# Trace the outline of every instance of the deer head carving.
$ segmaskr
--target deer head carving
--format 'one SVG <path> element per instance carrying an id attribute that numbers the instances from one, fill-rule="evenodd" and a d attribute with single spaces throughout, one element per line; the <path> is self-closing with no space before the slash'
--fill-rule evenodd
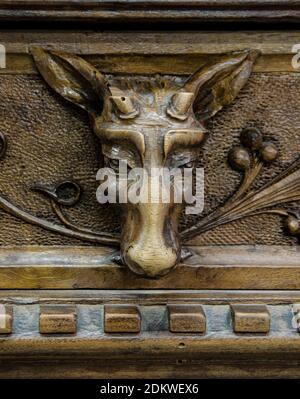
<path id="1" fill-rule="evenodd" d="M 75 55 L 35 48 L 31 50 L 37 67 L 46 82 L 62 97 L 87 111 L 90 117 L 94 131 L 101 141 L 104 158 L 107 165 L 116 169 L 116 160 L 125 159 L 130 168 L 137 167 L 145 168 L 151 181 L 151 167 L 165 167 L 169 168 L 191 166 L 196 160 L 206 132 L 203 122 L 214 115 L 226 105 L 230 104 L 247 81 L 258 53 L 257 51 L 243 51 L 221 56 L 216 61 L 202 67 L 186 80 L 171 77 L 151 76 L 145 77 L 129 76 L 121 78 L 105 76 L 89 63 Z M 171 198 L 170 203 L 130 203 L 122 204 L 122 224 L 121 253 L 124 263 L 137 274 L 152 277 L 163 276 L 180 261 L 181 247 L 178 229 L 178 222 L 183 205 L 175 203 Z M 194 111 L 197 108 L 197 119 Z"/>

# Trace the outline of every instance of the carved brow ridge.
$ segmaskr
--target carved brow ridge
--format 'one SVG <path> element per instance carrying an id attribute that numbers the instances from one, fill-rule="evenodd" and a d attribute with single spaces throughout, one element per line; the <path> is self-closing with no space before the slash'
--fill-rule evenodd
<path id="1" fill-rule="evenodd" d="M 164 137 L 164 153 L 166 157 L 175 146 L 182 146 L 186 147 L 193 146 L 200 144 L 203 140 L 206 132 L 205 130 L 195 129 L 178 129 L 174 130 L 171 130 L 166 133 Z"/>
<path id="2" fill-rule="evenodd" d="M 140 132 L 135 130 L 125 129 L 121 128 L 123 129 L 105 129 L 101 130 L 101 137 L 102 139 L 115 142 L 116 141 L 129 141 L 133 143 L 141 155 L 144 156 L 145 152 L 145 142 L 143 134 Z"/>

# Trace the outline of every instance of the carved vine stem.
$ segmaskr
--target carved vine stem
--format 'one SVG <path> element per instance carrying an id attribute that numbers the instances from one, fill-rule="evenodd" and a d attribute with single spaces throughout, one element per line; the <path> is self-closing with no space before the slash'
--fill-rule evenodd
<path id="1" fill-rule="evenodd" d="M 71 221 L 70 220 L 65 214 L 62 209 L 61 206 L 52 199 L 51 200 L 51 205 L 53 210 L 61 222 L 66 226 L 73 230 L 84 234 L 88 234 L 90 236 L 102 238 L 107 234 L 107 237 L 115 238 L 118 239 L 118 237 L 113 235 L 114 234 L 100 232 L 102 233 L 95 232 L 87 228 L 79 226 Z M 119 241 L 115 242 L 119 244 Z"/>
<path id="2" fill-rule="evenodd" d="M 80 187 L 77 183 L 70 181 L 65 181 L 60 183 L 55 187 L 47 188 L 37 185 L 32 189 L 39 191 L 48 196 L 51 200 L 52 206 L 59 219 L 64 223 L 66 227 L 58 225 L 31 214 L 14 205 L 2 196 L 0 196 L 0 208 L 6 212 L 28 223 L 38 226 L 47 230 L 61 234 L 69 237 L 104 245 L 109 245 L 118 246 L 120 241 L 118 236 L 111 233 L 101 232 L 101 233 L 90 231 L 89 229 L 81 228 L 71 223 L 63 214 L 60 205 L 71 206 L 75 204 L 80 199 Z M 0 134 L 0 140 L 2 144 L 2 149 L 0 149 L 0 154 L 3 158 L 6 147 L 6 140 L 4 136 Z M 63 189 L 73 189 L 73 194 L 68 196 L 62 196 Z"/>
<path id="3" fill-rule="evenodd" d="M 78 238 L 89 241 L 109 245 L 119 245 L 120 240 L 119 236 L 112 233 L 104 232 L 96 232 L 84 227 L 78 225 L 72 222 L 65 214 L 62 209 L 62 205 L 69 207 L 74 206 L 79 201 L 81 194 L 81 188 L 79 184 L 71 180 L 66 180 L 59 183 L 55 186 L 49 187 L 37 184 L 31 188 L 32 190 L 40 192 L 50 199 L 51 206 L 58 219 L 67 227 L 62 227 L 66 233 L 70 231 L 78 236 Z M 60 231 L 62 234 L 66 234 Z"/>
<path id="4" fill-rule="evenodd" d="M 54 232 L 68 236 L 72 238 L 77 238 L 82 240 L 105 245 L 119 245 L 119 238 L 110 233 L 104 233 L 98 234 L 86 233 L 69 229 L 65 227 L 52 223 L 48 221 L 35 216 L 27 212 L 22 210 L 0 196 L 0 206 L 3 210 L 16 217 L 28 223 L 41 227 L 50 231 Z"/>
<path id="5" fill-rule="evenodd" d="M 244 178 L 242 183 L 237 191 L 225 204 L 208 215 L 191 227 L 182 232 L 182 238 L 187 239 L 203 233 L 218 226 L 229 223 L 239 219 L 264 213 L 271 213 L 286 217 L 290 215 L 296 216 L 295 212 L 282 209 L 271 209 L 269 208 L 300 200 L 300 160 L 298 160 L 274 179 L 256 191 L 248 191 L 260 172 L 264 163 L 269 163 L 273 161 L 277 158 L 278 152 L 274 144 L 262 141 L 262 134 L 256 129 L 248 129 L 242 133 L 241 140 L 245 147 L 236 147 L 229 153 L 229 161 L 234 168 L 245 171 Z"/>

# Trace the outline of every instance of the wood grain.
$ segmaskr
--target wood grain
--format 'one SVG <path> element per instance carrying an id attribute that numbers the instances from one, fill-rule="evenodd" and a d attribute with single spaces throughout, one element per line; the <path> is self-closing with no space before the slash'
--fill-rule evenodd
<path id="1" fill-rule="evenodd" d="M 299 69 L 293 69 L 291 60 L 293 56 L 292 47 L 299 42 L 299 33 L 291 30 L 283 32 L 250 31 L 230 32 L 226 31 L 218 32 L 202 32 L 196 31 L 170 32 L 173 39 L 170 43 L 168 32 L 103 32 L 45 31 L 29 32 L 31 31 L 13 32 L 5 31 L 1 32 L 0 43 L 6 47 L 7 57 L 7 65 L 5 69 L 0 69 L 0 74 L 38 74 L 29 51 L 32 45 L 79 54 L 103 72 L 108 73 L 118 73 L 153 74 L 157 73 L 189 75 L 206 62 L 213 61 L 217 55 L 221 53 L 242 50 L 248 48 L 260 50 L 262 54 L 254 65 L 254 72 L 299 72 Z"/>
<path id="2" fill-rule="evenodd" d="M 97 2 L 80 0 L 67 2 L 63 0 L 55 1 L 51 0 L 43 1 L 21 1 L 3 0 L 0 4 L 0 19 L 6 21 L 30 21 L 34 23 L 42 21 L 66 21 L 91 23 L 100 22 L 143 22 L 182 22 L 186 24 L 190 22 L 250 22 L 298 22 L 300 14 L 298 8 L 300 2 L 277 0 L 270 1 L 266 0 L 247 1 L 237 0 L 233 1 L 221 0 L 208 1 L 202 0 L 185 1 L 181 0 L 170 0 L 166 1 L 158 0 L 151 1 L 147 0 L 131 0 L 127 1 L 121 0 L 114 1 L 110 0 L 102 0 Z"/>
<path id="3" fill-rule="evenodd" d="M 74 334 L 76 331 L 76 308 L 71 306 L 49 305 L 43 305 L 40 309 L 39 326 L 39 330 L 41 334 Z"/>
<path id="4" fill-rule="evenodd" d="M 96 248 L 76 247 L 78 248 L 38 247 L 32 249 L 0 248 L 0 288 L 5 289 L 117 289 L 180 289 L 244 289 L 261 290 L 282 289 L 297 290 L 300 286 L 299 266 L 300 262 L 298 248 L 294 247 L 254 246 L 231 246 L 217 247 L 191 247 L 195 254 L 166 276 L 159 279 L 149 279 L 136 276 L 126 268 L 112 263 L 112 257 L 115 251 L 108 249 Z"/>
<path id="5" fill-rule="evenodd" d="M 213 60 L 215 55 L 199 54 L 189 56 L 185 55 L 177 55 L 154 55 L 151 57 L 144 55 L 132 55 L 134 56 L 124 55 L 84 56 L 85 59 L 95 65 L 98 69 L 104 73 L 116 73 L 125 74 L 129 73 L 138 74 L 154 74 L 158 73 L 171 75 L 176 74 L 185 75 L 189 75 L 205 63 Z M 292 68 L 291 60 L 294 54 L 267 54 L 260 57 L 254 67 L 253 71 L 257 73 L 286 72 L 299 73 L 299 69 Z M 24 54 L 7 54 L 7 67 L 4 69 L 0 69 L 0 75 L 13 74 L 11 75 L 24 74 L 36 75 L 37 71 L 33 63 L 31 56 Z"/>
<path id="6" fill-rule="evenodd" d="M 232 308 L 233 328 L 236 333 L 268 333 L 270 328 L 270 315 L 266 306 L 264 305 L 233 305 Z"/>
<path id="7" fill-rule="evenodd" d="M 1 305 L 0 314 L 0 334 L 10 334 L 12 333 L 13 315 L 13 311 L 12 306 L 8 305 Z"/>
<path id="8" fill-rule="evenodd" d="M 139 333 L 141 328 L 141 320 L 139 311 L 136 306 L 116 305 L 106 305 L 104 309 L 104 331 L 107 333 Z"/>
<path id="9" fill-rule="evenodd" d="M 206 326 L 206 320 L 205 315 L 201 306 L 193 305 L 168 305 L 169 319 L 169 327 L 171 332 L 176 333 L 204 333 Z"/>
<path id="10" fill-rule="evenodd" d="M 0 249 L 0 300 L 7 306 L 14 305 L 21 320 L 15 323 L 13 336 L 0 338 L 0 378 L 83 378 L 135 378 L 140 377 L 199 378 L 300 377 L 300 351 L 299 334 L 291 325 L 292 314 L 291 303 L 300 303 L 299 250 L 295 247 L 253 247 L 191 247 L 195 254 L 173 271 L 170 275 L 158 281 L 137 277 L 111 260 L 117 251 L 109 248 L 80 248 L 25 247 Z M 228 32 L 173 31 L 161 32 L 86 32 L 78 29 L 73 31 L 2 31 L 0 40 L 7 48 L 7 68 L 0 70 L 1 74 L 37 74 L 29 52 L 30 46 L 35 45 L 79 54 L 105 73 L 170 74 L 187 75 L 221 53 L 249 48 L 259 49 L 263 54 L 254 68 L 255 73 L 271 73 L 275 72 L 298 73 L 291 67 L 292 45 L 299 43 L 299 32 L 260 31 Z M 115 1 L 116 10 L 112 11 L 110 1 L 93 2 L 75 1 L 20 1 L 2 0 L 0 4 L 0 21 L 64 21 L 105 22 L 138 20 L 143 21 L 213 21 L 300 21 L 299 1 L 286 2 L 279 0 L 261 1 L 221 0 L 167 1 Z M 210 312 L 210 321 L 222 313 L 214 305 L 225 307 L 223 320 L 227 321 L 210 330 L 210 335 L 172 334 L 166 329 L 162 331 L 163 321 L 154 317 L 169 304 L 207 306 Z M 96 317 L 97 329 L 93 330 L 88 307 L 94 305 L 97 316 L 102 305 L 125 305 L 142 308 L 148 320 L 142 320 L 141 333 L 135 336 L 108 336 L 101 331 L 102 320 Z M 229 323 L 229 304 L 272 304 L 272 334 L 266 336 L 236 335 Z M 80 306 L 81 327 L 80 334 L 68 337 L 40 336 L 38 328 L 39 306 L 59 305 Z M 52 324 L 58 334 L 61 319 L 54 317 Z M 29 332 L 25 317 L 35 312 Z M 282 317 L 281 309 L 285 306 L 286 318 Z M 149 332 L 148 326 L 155 327 Z"/>
<path id="11" fill-rule="evenodd" d="M 34 304 L 54 304 L 93 305 L 114 304 L 125 304 L 147 306 L 152 306 L 174 304 L 191 304 L 214 305 L 245 304 L 267 304 L 280 305 L 285 304 L 300 303 L 300 291 L 283 290 L 270 291 L 272 290 L 175 290 L 171 289 L 165 290 L 158 289 L 156 290 L 148 290 L 0 290 L 0 302 L 7 305 Z"/>
<path id="12" fill-rule="evenodd" d="M 105 30 L 101 32 L 92 31 L 57 30 L 49 31 L 37 30 L 33 31 L 25 30 L 13 31 L 5 30 L 1 31 L 1 44 L 5 45 L 8 54 L 29 54 L 31 46 L 39 46 L 49 49 L 74 53 L 81 55 L 100 57 L 104 55 L 120 56 L 129 55 L 133 57 L 137 55 L 151 56 L 156 55 L 187 55 L 191 57 L 198 54 L 218 54 L 246 49 L 259 49 L 263 55 L 292 54 L 292 46 L 299 42 L 299 31 L 290 29 L 283 31 L 270 30 L 266 31 L 259 30 L 253 31 L 242 30 L 238 31 L 195 31 L 189 30 L 181 31 L 169 30 L 168 32 L 160 31 L 111 31 Z"/>

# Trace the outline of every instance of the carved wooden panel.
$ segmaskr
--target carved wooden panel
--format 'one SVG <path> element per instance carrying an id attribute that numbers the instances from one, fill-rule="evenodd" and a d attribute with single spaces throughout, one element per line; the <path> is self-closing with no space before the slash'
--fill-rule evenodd
<path id="1" fill-rule="evenodd" d="M 286 58 L 286 51 L 296 38 L 291 31 L 283 36 L 265 34 L 262 42 L 256 34 L 241 33 L 239 43 L 233 33 L 221 44 L 228 52 L 222 56 L 208 33 L 177 34 L 186 49 L 192 47 L 193 57 L 185 56 L 191 66 L 181 65 L 184 57 L 182 46 L 162 47 L 158 55 L 156 41 L 166 42 L 164 33 L 154 35 L 143 33 L 137 40 L 144 40 L 146 44 L 139 52 L 148 56 L 155 51 L 157 75 L 153 75 L 152 66 L 140 57 L 137 70 L 135 56 L 129 55 L 134 48 L 132 33 L 127 34 L 126 47 L 119 44 L 118 33 L 111 34 L 120 58 L 117 68 L 106 41 L 110 38 L 105 34 L 80 35 L 69 32 L 62 38 L 57 33 L 38 35 L 26 33 L 22 38 L 16 34 L 3 36 L 8 43 L 7 68 L 1 71 L 0 85 L 2 96 L 1 105 L 4 123 L 2 129 L 1 207 L 4 212 L 0 221 L 2 246 L 23 245 L 57 246 L 53 253 L 67 258 L 64 246 L 98 246 L 100 279 L 94 279 L 90 270 L 83 280 L 70 257 L 68 266 L 73 276 L 72 286 L 84 288 L 108 287 L 101 275 L 108 270 L 122 279 L 121 286 L 113 276 L 109 281 L 109 288 L 135 287 L 214 288 L 261 288 L 290 287 L 292 283 L 285 278 L 286 269 L 280 270 L 279 284 L 272 279 L 265 279 L 269 268 L 261 267 L 259 279 L 251 279 L 252 266 L 247 281 L 229 279 L 230 285 L 216 274 L 212 280 L 206 275 L 201 246 L 212 246 L 212 255 L 218 245 L 260 245 L 255 250 L 259 265 L 271 266 L 270 258 L 264 259 L 264 250 L 271 254 L 280 244 L 283 258 L 290 252 L 290 245 L 297 245 L 298 223 L 297 199 L 299 178 L 297 134 L 298 102 L 298 74 L 290 71 L 291 58 Z M 191 161 L 205 170 L 205 208 L 201 215 L 186 215 L 181 206 L 172 209 L 170 221 L 164 215 L 164 206 L 158 211 L 152 234 L 146 236 L 128 207 L 117 207 L 97 202 L 95 194 L 97 188 L 96 175 L 98 168 L 112 161 L 111 152 L 121 145 L 130 148 L 129 141 L 134 139 L 145 166 L 150 153 L 163 150 L 162 144 L 145 145 L 152 128 L 159 121 L 168 127 L 160 127 L 160 134 L 164 139 L 165 162 L 177 162 L 185 154 L 187 165 Z M 38 273 L 28 283 L 28 288 L 36 286 L 70 288 L 60 276 L 58 281 L 53 267 L 51 276 L 41 282 Z M 128 266 L 134 273 L 154 277 L 170 273 L 170 277 L 157 281 L 136 278 L 123 267 Z M 27 261 L 22 261 L 23 269 L 40 261 L 33 249 L 28 248 Z M 111 134 L 120 129 L 121 144 L 110 146 Z M 211 263 L 230 273 L 223 256 L 221 264 L 211 259 Z M 257 262 L 243 256 L 238 261 L 242 267 Z M 3 261 L 3 266 L 9 267 L 20 262 L 9 257 Z M 12 289 L 22 285 L 22 269 L 17 266 L 21 280 L 14 279 Z M 147 207 L 137 212 L 146 220 L 152 211 Z M 102 243 L 117 247 L 106 256 Z M 161 234 L 158 221 L 169 226 Z M 121 243 L 121 257 L 118 261 L 117 248 Z M 172 67 L 167 63 L 168 57 L 174 59 Z M 185 273 L 189 276 L 182 280 L 177 277 Z M 198 34 L 199 44 L 191 44 Z M 136 233 L 140 244 L 131 237 Z M 51 268 L 54 259 L 45 263 Z M 240 253 L 238 246 L 231 253 Z M 250 43 L 252 50 L 244 50 Z M 82 108 L 91 116 L 89 120 Z M 162 252 L 163 240 L 167 243 Z M 126 68 L 130 76 L 123 74 Z M 158 159 L 155 165 L 162 166 Z M 295 279 L 292 286 L 298 287 Z"/>
<path id="2" fill-rule="evenodd" d="M 50 376 L 66 375 L 80 378 L 84 359 L 88 377 L 131 377 L 145 373 L 150 377 L 173 376 L 231 377 L 268 376 L 299 376 L 299 224 L 300 74 L 292 65 L 292 48 L 299 36 L 296 31 L 278 32 L 80 32 L 46 31 L 1 32 L 0 40 L 6 47 L 6 69 L 0 69 L 0 143 L 0 342 L 0 376 L 36 375 L 46 378 L 54 362 Z M 101 166 L 114 166 L 115 154 L 148 168 L 155 157 L 155 164 L 205 167 L 205 207 L 201 215 L 185 215 L 184 206 L 149 207 L 102 205 L 96 200 L 96 173 Z M 78 18 L 73 4 L 66 12 L 69 19 Z M 8 3 L 0 5 L 0 18 L 4 18 Z M 32 358 L 39 360 L 39 366 L 30 372 Z"/>

